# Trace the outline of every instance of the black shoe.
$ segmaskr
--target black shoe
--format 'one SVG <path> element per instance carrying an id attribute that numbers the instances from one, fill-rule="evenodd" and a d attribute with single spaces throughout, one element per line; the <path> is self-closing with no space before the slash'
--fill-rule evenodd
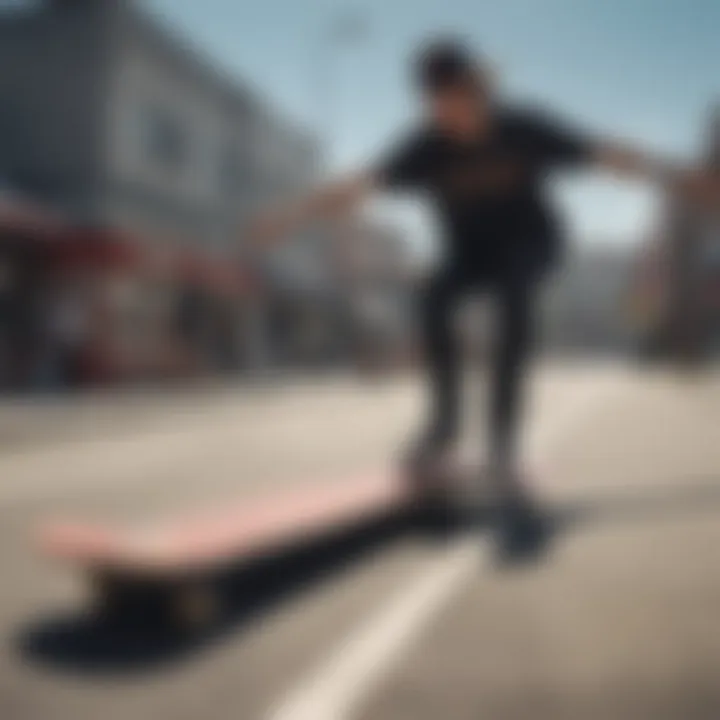
<path id="1" fill-rule="evenodd" d="M 502 502 L 498 512 L 497 535 L 497 551 L 498 561 L 504 566 L 526 564 L 538 560 L 544 553 L 552 537 L 552 529 L 550 519 L 529 499 L 522 497 L 513 497 Z"/>

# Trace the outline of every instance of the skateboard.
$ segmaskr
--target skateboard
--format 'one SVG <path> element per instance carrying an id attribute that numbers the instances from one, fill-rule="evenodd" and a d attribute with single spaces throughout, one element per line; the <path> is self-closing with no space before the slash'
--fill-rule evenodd
<path id="1" fill-rule="evenodd" d="M 37 536 L 40 553 L 80 571 L 88 581 L 93 613 L 110 617 L 131 607 L 154 607 L 175 628 L 190 630 L 207 627 L 223 615 L 223 602 L 214 579 L 222 572 L 247 560 L 308 540 L 317 539 L 370 518 L 410 507 L 418 498 L 418 490 L 399 473 L 379 472 L 310 487 L 298 484 L 299 490 L 271 495 L 252 501 L 244 500 L 174 518 L 132 526 L 110 526 L 81 520 L 44 523 Z"/>
<path id="2" fill-rule="evenodd" d="M 44 522 L 37 533 L 39 552 L 80 572 L 86 579 L 90 591 L 92 612 L 101 617 L 114 616 L 132 609 L 156 609 L 155 616 L 169 622 L 172 627 L 186 631 L 205 628 L 223 616 L 223 598 L 216 581 L 219 576 L 245 562 L 313 540 L 317 540 L 375 518 L 402 512 L 424 518 L 445 514 L 453 498 L 478 477 L 477 464 L 455 459 L 440 461 L 410 473 L 405 469 L 370 472 L 320 484 L 296 483 L 293 490 L 271 494 L 252 500 L 246 498 L 174 517 L 162 518 L 137 525 L 115 526 L 84 520 Z"/>

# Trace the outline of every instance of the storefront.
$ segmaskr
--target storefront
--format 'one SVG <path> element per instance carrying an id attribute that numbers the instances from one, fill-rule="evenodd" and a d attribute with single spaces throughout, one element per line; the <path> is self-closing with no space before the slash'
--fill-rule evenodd
<path id="1" fill-rule="evenodd" d="M 629 293 L 628 314 L 642 354 L 648 357 L 674 355 L 693 357 L 716 356 L 720 350 L 720 218 L 694 216 L 692 224 L 686 224 L 678 234 L 670 233 L 663 241 L 647 245 L 639 257 Z"/>
<path id="2" fill-rule="evenodd" d="M 347 288 L 343 287 L 323 258 L 288 252 L 266 265 L 264 272 L 263 306 L 266 341 L 270 363 L 276 367 L 287 367 L 317 369 L 335 366 L 347 360 L 351 351 L 352 317 Z"/>
<path id="3" fill-rule="evenodd" d="M 102 228 L 82 228 L 64 223 L 28 204 L 0 198 L 0 387 L 6 390 L 45 389 L 186 377 L 239 370 L 246 365 L 247 343 L 246 314 L 256 288 L 251 276 L 234 258 L 162 247 L 151 238 L 142 238 Z"/>
<path id="4" fill-rule="evenodd" d="M 252 285 L 249 278 L 232 258 L 224 259 L 187 251 L 174 251 L 114 233 L 97 231 L 82 233 L 75 232 L 60 244 L 56 265 L 60 296 L 67 302 L 84 307 L 86 328 L 81 355 L 82 377 L 85 382 L 100 383 L 136 380 L 153 380 L 203 375 L 236 370 L 242 366 L 242 317 L 244 304 Z"/>
<path id="5" fill-rule="evenodd" d="M 51 251 L 63 229 L 61 221 L 56 217 L 23 200 L 7 195 L 0 195 L 0 388 L 4 390 L 28 389 L 42 386 L 47 380 L 44 359 L 48 351 L 47 335 L 48 323 L 47 312 L 49 279 L 52 274 Z"/>
<path id="6" fill-rule="evenodd" d="M 255 299 L 259 290 L 257 281 L 253 274 L 233 257 L 224 258 L 216 255 L 204 255 L 197 252 L 185 252 L 180 255 L 177 276 L 180 281 L 176 307 L 177 332 L 184 345 L 194 349 L 196 361 L 204 372 L 233 372 L 245 369 L 252 365 L 253 321 Z"/>

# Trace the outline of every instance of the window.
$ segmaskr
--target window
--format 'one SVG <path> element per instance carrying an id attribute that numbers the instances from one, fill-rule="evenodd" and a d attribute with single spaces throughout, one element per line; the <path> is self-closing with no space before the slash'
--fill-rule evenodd
<path id="1" fill-rule="evenodd" d="M 186 163 L 188 152 L 188 139 L 182 124 L 168 112 L 159 107 L 150 107 L 144 111 L 141 121 L 141 140 L 145 154 L 153 163 L 166 169 L 177 170 Z"/>
<path id="2" fill-rule="evenodd" d="M 239 193 L 242 189 L 244 178 L 243 165 L 237 152 L 231 150 L 221 155 L 219 172 L 220 176 L 220 185 L 224 193 L 231 196 Z"/>
<path id="3" fill-rule="evenodd" d="M 8 13 L 12 12 L 23 13 L 23 12 L 28 13 L 42 10 L 47 3 L 43 0 L 0 0 L 0 13 Z"/>
<path id="4" fill-rule="evenodd" d="M 254 170 L 256 166 L 254 155 L 254 148 L 250 146 L 248 139 L 244 137 L 237 141 L 229 144 L 222 150 L 218 160 L 218 183 L 224 194 L 231 197 L 238 197 L 252 191 Z"/>

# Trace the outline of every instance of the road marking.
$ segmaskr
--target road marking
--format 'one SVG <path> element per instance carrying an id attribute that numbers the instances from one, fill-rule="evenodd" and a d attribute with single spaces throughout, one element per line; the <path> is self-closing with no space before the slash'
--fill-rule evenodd
<path id="1" fill-rule="evenodd" d="M 341 642 L 324 662 L 278 703 L 267 716 L 268 720 L 350 720 L 356 710 L 389 671 L 398 664 L 423 631 L 452 599 L 475 577 L 487 545 L 474 536 L 457 541 L 407 586 L 403 588 Z M 577 392 L 570 401 L 554 407 L 552 416 L 538 426 L 537 433 L 530 438 L 530 453 L 533 457 L 546 456 L 582 419 L 627 389 L 622 375 L 613 375 L 607 382 L 601 381 Z"/>
<path id="2" fill-rule="evenodd" d="M 372 617 L 344 642 L 316 676 L 270 715 L 271 720 L 342 720 L 365 694 L 367 690 L 393 666 L 419 631 L 472 576 L 480 559 L 481 545 L 474 535 L 445 553 L 407 590 L 397 596 L 377 615 Z"/>

